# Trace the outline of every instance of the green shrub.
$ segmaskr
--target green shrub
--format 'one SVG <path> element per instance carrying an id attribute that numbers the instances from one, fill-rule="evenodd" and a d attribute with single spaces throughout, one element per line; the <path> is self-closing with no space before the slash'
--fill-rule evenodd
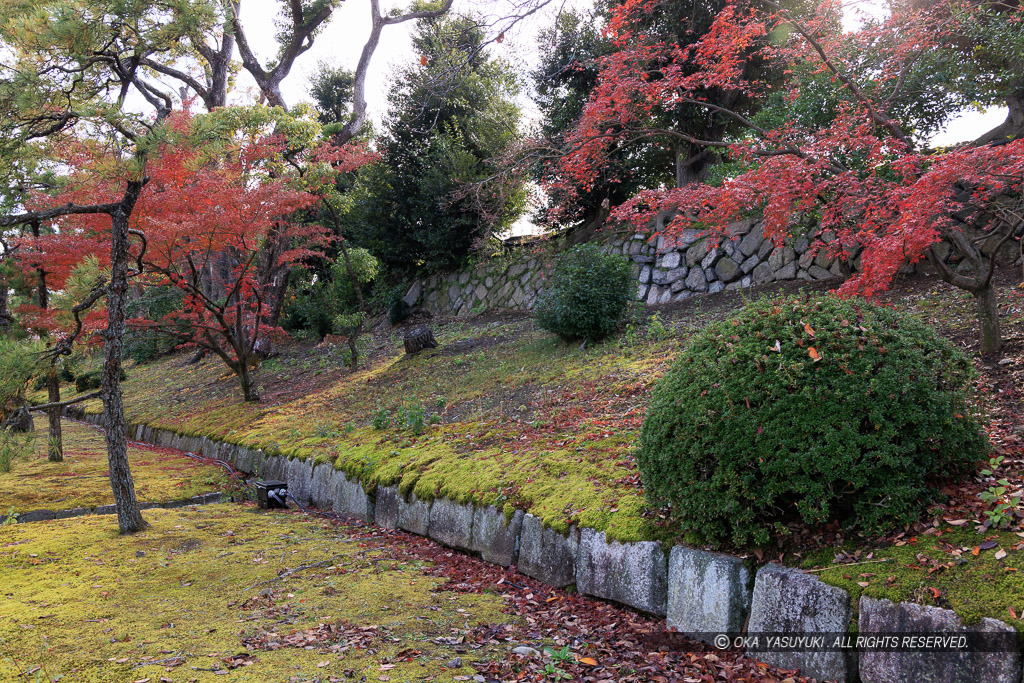
<path id="1" fill-rule="evenodd" d="M 358 298 L 343 255 L 337 254 L 334 261 L 322 272 L 293 270 L 294 282 L 282 313 L 282 328 L 300 335 L 304 334 L 319 340 L 332 332 L 334 318 L 339 315 L 352 314 L 358 312 Z M 353 275 L 359 280 L 364 297 L 369 295 L 373 283 L 380 273 L 380 262 L 368 251 L 361 248 L 353 248 L 348 250 Z"/>
<path id="2" fill-rule="evenodd" d="M 636 294 L 637 284 L 629 261 L 623 256 L 606 253 L 597 245 L 585 244 L 559 255 L 549 281 L 549 286 L 538 299 L 533 312 L 539 326 L 568 341 L 579 339 L 595 341 L 605 338 L 615 330 Z"/>
<path id="3" fill-rule="evenodd" d="M 925 324 L 887 308 L 831 297 L 762 299 L 746 306 L 733 319 L 712 325 L 693 338 L 654 391 L 636 455 L 648 498 L 656 504 L 668 504 L 682 528 L 704 542 L 764 543 L 772 530 L 799 519 L 814 524 L 840 520 L 846 527 L 871 533 L 882 532 L 917 519 L 936 496 L 940 478 L 966 471 L 987 453 L 988 444 L 969 394 L 974 371 L 967 358 Z"/>
<path id="4" fill-rule="evenodd" d="M 4 430 L 0 430 L 0 473 L 8 473 L 12 471 L 13 464 L 17 459 L 30 456 L 33 451 L 35 435 L 31 433 L 17 434 Z"/>
<path id="5" fill-rule="evenodd" d="M 392 299 L 387 308 L 387 315 L 389 322 L 392 326 L 398 325 L 408 319 L 411 315 L 412 309 L 404 300 L 400 294 L 396 294 Z"/>
<path id="6" fill-rule="evenodd" d="M 102 369 L 98 369 L 79 374 L 75 379 L 75 385 L 77 392 L 81 393 L 87 391 L 101 388 L 102 376 Z M 122 367 L 120 374 L 121 381 L 127 380 L 127 375 Z"/>
<path id="7" fill-rule="evenodd" d="M 35 378 L 45 371 L 45 363 L 41 363 L 41 355 L 46 348 L 41 341 L 20 341 L 0 336 L 0 411 L 12 409 L 21 404 L 25 390 Z"/>

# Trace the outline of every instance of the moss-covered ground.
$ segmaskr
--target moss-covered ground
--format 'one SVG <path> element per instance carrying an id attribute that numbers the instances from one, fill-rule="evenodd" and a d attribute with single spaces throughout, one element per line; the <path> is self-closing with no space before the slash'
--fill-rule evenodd
<path id="1" fill-rule="evenodd" d="M 837 563 L 832 549 L 813 553 L 801 564 L 805 568 L 821 568 L 811 570 L 825 582 L 848 590 L 856 606 L 861 595 L 898 602 L 907 601 L 953 609 L 968 624 L 976 623 L 983 617 L 994 617 L 1024 632 L 1024 536 L 1021 532 L 997 531 L 978 533 L 972 530 L 944 525 L 929 529 L 926 533 L 908 537 L 888 546 L 871 550 L 850 546 Z"/>
<path id="2" fill-rule="evenodd" d="M 64 461 L 57 463 L 47 461 L 46 418 L 35 417 L 36 430 L 30 450 L 14 460 L 10 473 L 0 472 L 0 514 L 22 513 L 40 509 L 63 510 L 82 507 L 89 508 L 114 503 L 110 486 L 104 433 L 95 427 L 68 420 L 63 420 Z M 199 462 L 177 451 L 138 443 L 129 443 L 128 454 L 139 500 L 147 502 L 167 502 L 222 489 L 227 481 L 224 470 L 218 466 Z"/>
<path id="3" fill-rule="evenodd" d="M 434 591 L 444 580 L 423 573 L 423 563 L 403 560 L 364 543 L 353 528 L 334 527 L 300 514 L 263 512 L 233 503 L 175 509 L 146 510 L 149 530 L 122 538 L 110 517 L 92 517 L 0 527 L 0 680 L 130 681 L 170 681 L 445 680 L 474 673 L 468 663 L 488 658 L 492 645 L 468 649 L 451 645 L 472 626 L 513 622 L 516 618 L 501 612 L 502 600 L 497 596 Z M 464 666 L 448 667 L 453 658 L 462 657 Z"/>
<path id="4" fill-rule="evenodd" d="M 264 362 L 254 373 L 264 399 L 256 404 L 243 402 L 235 380 L 215 358 L 190 365 L 185 354 L 142 365 L 129 364 L 125 391 L 128 420 L 195 435 L 204 435 L 293 457 L 333 461 L 338 468 L 361 478 L 368 489 L 377 483 L 396 483 L 422 497 L 443 496 L 465 501 L 514 506 L 531 512 L 559 531 L 574 523 L 607 531 L 611 538 L 680 541 L 662 511 L 647 507 L 631 452 L 643 418 L 649 391 L 690 335 L 740 305 L 745 295 L 726 293 L 692 299 L 640 315 L 615 338 L 585 348 L 560 342 L 521 315 L 431 320 L 441 347 L 409 358 L 402 353 L 401 332 L 382 322 L 365 337 L 365 365 L 353 374 L 341 365 L 341 350 L 297 343 L 283 347 L 281 355 Z M 1001 313 L 1007 345 L 1002 360 L 978 358 L 973 303 L 970 296 L 926 275 L 900 282 L 886 301 L 922 318 L 974 356 L 982 375 L 978 393 L 1011 454 L 1001 472 L 1018 482 L 1024 463 L 1019 398 L 1024 376 L 1024 318 L 1015 284 L 1020 273 L 1007 273 L 1001 291 Z M 868 576 L 869 589 L 951 606 L 969 618 L 982 612 L 1015 623 L 1008 610 L 1024 611 L 1024 579 L 1011 568 L 998 576 L 1013 587 L 988 592 L 989 598 L 970 597 L 992 585 L 990 573 L 1018 560 L 1015 545 L 999 541 L 1009 556 L 996 561 L 991 550 L 928 576 L 941 595 L 921 589 L 917 570 L 895 571 L 892 583 Z M 793 564 L 808 563 L 800 543 L 822 549 L 811 566 L 826 567 L 847 549 L 841 532 L 797 529 L 798 542 L 749 554 L 753 561 L 781 560 Z M 971 529 L 984 512 L 975 504 L 960 545 L 974 548 L 986 538 Z M 950 489 L 950 503 L 972 507 L 979 485 L 973 481 L 961 490 Z M 855 587 L 862 572 L 822 571 L 825 581 Z M 909 568 L 908 544 L 889 549 Z M 98 413 L 98 400 L 85 405 Z M 791 292 L 800 285 L 776 285 Z M 919 536 L 919 544 L 935 540 Z"/>

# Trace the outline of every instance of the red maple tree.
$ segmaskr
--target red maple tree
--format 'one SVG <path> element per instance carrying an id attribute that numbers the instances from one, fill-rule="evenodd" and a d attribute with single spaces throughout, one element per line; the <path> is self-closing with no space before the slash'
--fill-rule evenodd
<path id="1" fill-rule="evenodd" d="M 841 30 L 837 3 L 826 2 L 799 16 L 771 0 L 729 3 L 700 41 L 683 46 L 650 35 L 645 21 L 660 0 L 627 0 L 615 9 L 607 30 L 618 49 L 603 60 L 600 80 L 557 163 L 556 185 L 562 196 L 586 187 L 606 164 L 612 151 L 633 144 L 691 144 L 721 151 L 739 170 L 716 185 L 694 183 L 678 188 L 652 188 L 615 208 L 611 217 L 644 229 L 665 209 L 679 212 L 665 229 L 670 234 L 696 226 L 722 238 L 729 224 L 753 211 L 763 214 L 765 234 L 778 244 L 805 233 L 806 216 L 817 218 L 808 235 L 816 246 L 848 261 L 858 252 L 857 271 L 840 289 L 840 293 L 873 295 L 887 288 L 902 266 L 928 258 L 946 281 L 971 293 L 977 302 L 982 353 L 997 353 L 1002 345 L 993 277 L 998 252 L 1008 241 L 1017 240 L 1024 221 L 1019 201 L 1024 184 L 1024 140 L 1007 137 L 949 150 L 930 150 L 913 134 L 915 103 L 905 84 L 915 78 L 923 81 L 928 58 L 961 50 L 984 30 L 1006 28 L 1020 36 L 1024 11 L 1016 7 L 990 8 L 950 1 L 894 8 L 888 17 L 846 34 Z M 658 126 L 668 112 L 682 106 L 702 108 L 708 115 L 728 120 L 742 132 L 724 140 L 702 140 L 679 130 Z M 714 103 L 722 90 L 735 91 L 746 101 L 773 102 L 780 113 L 765 122 Z M 754 61 L 789 75 L 780 84 L 758 79 Z M 809 99 L 823 112 L 817 116 L 800 115 L 794 105 Z M 951 257 L 939 244 L 950 245 Z"/>
<path id="2" fill-rule="evenodd" d="M 257 400 L 259 396 L 249 374 L 262 346 L 277 336 L 283 336 L 272 310 L 281 294 L 277 274 L 308 257 L 319 254 L 331 236 L 322 226 L 295 218 L 319 199 L 306 180 L 353 170 L 370 158 L 363 146 L 351 143 L 340 148 L 329 143 L 297 150 L 283 136 L 221 131 L 213 140 L 207 127 L 195 125 L 196 119 L 186 110 L 169 116 L 165 142 L 152 151 L 146 168 L 147 182 L 131 217 L 131 227 L 140 244 L 134 248 L 135 284 L 151 287 L 173 287 L 183 295 L 180 306 L 157 321 L 138 317 L 128 322 L 134 329 L 176 337 L 183 346 L 195 346 L 217 355 L 237 375 L 245 400 Z M 117 178 L 102 175 L 103 159 L 98 154 L 75 155 L 76 171 L 66 193 L 45 199 L 52 204 L 97 202 L 118 188 Z M 84 236 L 103 238 L 104 224 L 90 216 L 66 217 L 54 239 L 54 253 L 63 248 L 70 263 L 81 257 Z M 317 174 L 287 175 L 285 169 L 316 167 Z"/>

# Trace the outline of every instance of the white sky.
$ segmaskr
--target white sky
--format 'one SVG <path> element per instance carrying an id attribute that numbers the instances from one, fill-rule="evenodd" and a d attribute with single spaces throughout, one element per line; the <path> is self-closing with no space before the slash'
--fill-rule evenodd
<path id="1" fill-rule="evenodd" d="M 329 24 L 317 38 L 312 48 L 297 59 L 292 72 L 282 85 L 282 93 L 289 106 L 308 99 L 308 81 L 321 61 L 354 70 L 370 29 L 370 4 L 365 0 L 345 0 L 334 12 Z M 376 122 L 381 121 L 386 108 L 389 77 L 395 67 L 414 62 L 418 57 L 412 53 L 411 36 L 416 22 L 385 27 L 368 73 L 366 95 L 370 117 Z M 535 43 L 537 30 L 552 23 L 559 9 L 591 6 L 591 0 L 554 0 L 550 5 L 506 35 L 502 43 L 490 45 L 491 55 L 505 59 L 527 72 L 537 64 Z M 250 45 L 262 59 L 273 57 L 277 50 L 273 20 L 280 11 L 280 0 L 242 0 L 242 19 Z M 495 13 L 510 5 L 508 0 L 456 0 L 454 10 L 468 12 L 475 10 Z M 382 0 L 382 11 L 386 13 L 391 7 L 408 7 L 409 1 Z M 239 91 L 248 88 L 256 94 L 254 82 L 244 73 L 239 79 Z M 521 103 L 527 113 L 536 111 L 525 92 Z"/>

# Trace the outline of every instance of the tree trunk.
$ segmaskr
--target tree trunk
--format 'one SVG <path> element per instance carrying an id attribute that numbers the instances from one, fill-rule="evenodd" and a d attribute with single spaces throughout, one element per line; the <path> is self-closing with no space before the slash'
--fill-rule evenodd
<path id="1" fill-rule="evenodd" d="M 236 367 L 236 373 L 238 377 L 243 396 L 245 401 L 259 401 L 259 394 L 253 386 L 248 364 L 247 359 L 240 359 Z"/>
<path id="2" fill-rule="evenodd" d="M 9 287 L 6 279 L 0 279 L 0 334 L 6 335 L 10 333 L 10 329 L 14 322 L 14 319 L 9 310 Z"/>
<path id="3" fill-rule="evenodd" d="M 995 288 L 991 285 L 972 293 L 975 298 L 980 334 L 980 350 L 982 355 L 991 355 L 999 353 L 1002 347 L 1001 331 L 998 313 L 998 305 Z"/>
<path id="4" fill-rule="evenodd" d="M 53 408 L 48 411 L 48 436 L 47 441 L 48 461 L 53 462 L 63 462 L 63 451 L 61 421 L 61 408 Z M 60 391 L 55 358 L 46 372 L 46 382 L 48 393 L 48 403 L 60 403 Z M 46 280 L 46 270 L 37 267 L 37 294 L 39 307 L 44 310 L 48 309 L 48 288 Z M 40 235 L 40 223 L 36 220 L 31 226 L 35 238 L 38 239 Z"/>
<path id="5" fill-rule="evenodd" d="M 58 406 L 47 410 L 49 423 L 47 448 L 48 452 L 48 461 L 53 462 L 63 462 L 61 419 L 61 410 Z M 46 374 L 46 381 L 48 392 L 48 403 L 60 403 L 60 387 L 56 367 L 51 365 Z"/>
<path id="6" fill-rule="evenodd" d="M 129 218 L 143 186 L 141 181 L 130 181 L 120 209 L 112 215 L 111 273 L 108 288 L 108 326 L 104 333 L 104 361 L 102 373 L 101 395 L 103 400 L 110 481 L 117 511 L 120 533 L 132 533 L 148 527 L 139 509 L 127 454 L 126 430 L 120 381 L 126 324 L 126 308 L 128 288 L 129 250 Z"/>
<path id="7" fill-rule="evenodd" d="M 438 345 L 434 337 L 432 329 L 428 327 L 420 327 L 412 330 L 405 335 L 403 340 L 406 354 L 415 354 L 427 348 L 437 348 Z"/>
<path id="8" fill-rule="evenodd" d="M 1005 143 L 1011 140 L 1020 138 L 1024 133 L 1024 87 L 1006 98 L 1006 104 L 1008 111 L 1007 118 L 998 126 L 976 139 L 972 144 L 976 146 L 992 143 Z"/>

